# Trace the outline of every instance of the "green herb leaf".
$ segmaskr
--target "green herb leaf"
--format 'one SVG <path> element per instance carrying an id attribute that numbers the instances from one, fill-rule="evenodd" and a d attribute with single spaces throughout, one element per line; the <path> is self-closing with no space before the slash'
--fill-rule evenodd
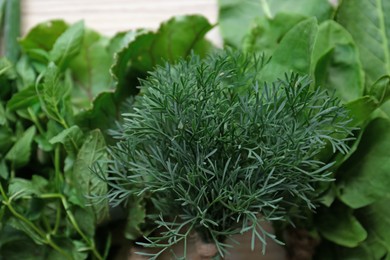
<path id="1" fill-rule="evenodd" d="M 60 74 L 57 66 L 52 63 L 48 66 L 45 76 L 43 84 L 38 84 L 36 88 L 41 104 L 45 111 L 48 117 L 52 119 L 61 124 L 64 128 L 68 127 L 65 117 L 68 117 L 72 115 L 72 113 L 68 108 L 66 101 L 69 96 L 71 86 L 62 82 L 60 78 Z"/>
<path id="2" fill-rule="evenodd" d="M 385 75 L 390 75 L 390 19 L 388 15 L 390 12 L 390 2 L 382 0 L 373 1 L 359 0 L 342 0 L 337 15 L 336 20 L 350 32 L 354 39 L 359 49 L 361 62 L 365 71 L 366 83 L 366 88 L 372 86 L 376 80 Z"/>
<path id="3" fill-rule="evenodd" d="M 31 127 L 27 129 L 11 148 L 8 152 L 5 157 L 8 160 L 12 162 L 15 168 L 19 168 L 27 164 L 29 161 L 31 153 L 32 143 L 36 130 L 35 126 L 31 126 Z"/>
<path id="4" fill-rule="evenodd" d="M 241 47 L 243 39 L 250 31 L 255 23 L 256 19 L 261 17 L 265 17 L 272 19 L 278 14 L 283 12 L 291 14 L 300 14 L 308 17 L 312 16 L 316 16 L 319 21 L 323 21 L 331 17 L 332 8 L 328 0 L 318 0 L 314 1 L 310 0 L 249 0 L 245 1 L 235 0 L 219 0 L 219 23 L 222 35 L 226 44 L 236 47 Z"/>
<path id="5" fill-rule="evenodd" d="M 129 206 L 127 222 L 125 230 L 125 236 L 126 238 L 131 240 L 135 240 L 141 236 L 142 236 L 142 231 L 141 233 L 140 225 L 145 223 L 146 211 L 143 201 L 139 199 L 133 199 L 129 204 Z"/>
<path id="6" fill-rule="evenodd" d="M 311 18 L 301 21 L 291 29 L 283 38 L 278 46 L 273 53 L 271 61 L 263 68 L 261 78 L 265 81 L 272 82 L 283 77 L 284 73 L 290 73 L 291 71 L 303 75 L 310 75 L 312 68 L 312 54 L 317 34 L 318 28 L 317 22 L 315 18 Z"/>
<path id="7" fill-rule="evenodd" d="M 357 150 L 342 166 L 339 170 L 337 176 L 337 183 L 340 200 L 352 208 L 360 208 L 368 205 L 387 195 L 390 184 L 390 162 L 388 159 L 390 156 L 390 132 L 387 130 L 390 129 L 390 121 L 382 118 L 377 118 L 370 122 L 365 129 Z"/>
<path id="8" fill-rule="evenodd" d="M 62 69 L 67 66 L 71 59 L 73 58 L 80 52 L 83 39 L 84 31 L 84 22 L 78 22 L 73 25 L 66 30 L 56 41 L 53 46 L 52 50 L 50 52 L 50 60 L 56 63 L 57 66 Z"/>
<path id="9" fill-rule="evenodd" d="M 316 216 L 316 222 L 320 233 L 327 239 L 339 245 L 347 247 L 356 247 L 367 238 L 367 233 L 366 231 L 353 214 L 352 209 L 346 207 L 340 204 L 332 206 L 329 210 L 320 210 Z"/>
<path id="10" fill-rule="evenodd" d="M 110 70 L 113 60 L 107 48 L 107 40 L 95 32 L 87 29 L 84 34 L 84 40 L 83 40 L 80 53 L 71 61 L 69 67 L 72 71 L 72 74 L 77 85 L 73 90 L 73 102 L 77 101 L 76 105 L 83 109 L 89 108 L 93 99 L 100 93 L 108 90 L 112 88 L 112 78 L 110 74 Z"/>
<path id="11" fill-rule="evenodd" d="M 81 196 L 88 197 L 89 204 L 93 207 L 97 223 L 99 223 L 107 217 L 108 211 L 108 204 L 107 200 L 103 200 L 96 203 L 92 197 L 99 197 L 107 192 L 107 184 L 104 182 L 90 171 L 90 167 L 96 162 L 100 160 L 104 160 L 106 157 L 106 148 L 104 138 L 99 130 L 93 130 L 86 139 L 79 151 L 73 168 L 72 177 L 72 182 L 78 189 L 81 194 Z"/>
<path id="12" fill-rule="evenodd" d="M 24 196 L 39 195 L 41 195 L 45 190 L 45 189 L 49 182 L 44 178 L 38 175 L 33 175 L 31 180 L 28 180 L 20 178 L 13 178 L 10 182 L 8 190 L 8 196 L 15 200 Z"/>
<path id="13" fill-rule="evenodd" d="M 64 130 L 57 135 L 50 139 L 49 142 L 52 144 L 60 143 L 63 144 L 65 149 L 67 153 L 71 158 L 75 159 L 82 145 L 83 141 L 83 133 L 79 127 L 75 125 L 65 130 Z"/>
<path id="14" fill-rule="evenodd" d="M 320 25 L 317 39 L 314 47 L 312 61 L 315 68 L 315 81 L 317 85 L 335 92 L 339 98 L 345 102 L 355 100 L 363 95 L 364 87 L 364 73 L 359 58 L 359 53 L 351 35 L 340 25 L 333 21 L 326 21 Z"/>
<path id="15" fill-rule="evenodd" d="M 36 89 L 34 85 L 27 87 L 20 91 L 14 94 L 8 102 L 7 105 L 7 109 L 8 107 L 9 111 L 13 111 L 21 109 L 27 109 L 27 108 L 39 103 L 39 98 L 36 92 Z"/>
<path id="16" fill-rule="evenodd" d="M 251 52 L 264 53 L 265 56 L 270 57 L 288 31 L 292 28 L 297 24 L 307 18 L 302 15 L 296 14 L 292 14 L 278 13 L 275 17 L 271 18 L 267 17 L 262 17 L 256 20 L 255 24 L 248 35 L 244 38 L 243 49 L 245 51 L 251 53 Z"/>

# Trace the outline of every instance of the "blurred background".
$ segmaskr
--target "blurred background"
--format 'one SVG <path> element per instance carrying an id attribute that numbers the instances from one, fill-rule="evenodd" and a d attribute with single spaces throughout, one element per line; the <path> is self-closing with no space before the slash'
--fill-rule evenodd
<path id="1" fill-rule="evenodd" d="M 147 28 L 156 29 L 162 21 L 166 21 L 173 16 L 177 15 L 192 14 L 201 14 L 208 18 L 211 24 L 216 24 L 218 12 L 217 0 L 117 0 L 104 1 L 100 0 L 69 0 L 65 1 L 59 0 L 24 0 L 22 3 L 22 34 L 28 31 L 35 25 L 44 21 L 61 18 L 70 23 L 73 23 L 80 20 L 84 20 L 87 27 L 91 28 L 105 35 L 110 36 L 114 35 L 116 32 L 139 28 Z M 220 34 L 216 28 L 206 36 L 211 40 L 218 45 L 221 44 Z"/>

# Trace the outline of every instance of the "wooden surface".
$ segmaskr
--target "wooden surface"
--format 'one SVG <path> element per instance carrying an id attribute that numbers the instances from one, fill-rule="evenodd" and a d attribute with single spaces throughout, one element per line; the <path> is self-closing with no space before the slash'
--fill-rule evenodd
<path id="1" fill-rule="evenodd" d="M 100 0 L 22 0 L 22 21 L 23 35 L 32 27 L 38 23 L 52 19 L 63 19 L 70 23 L 80 20 L 84 20 L 87 26 L 96 30 L 108 36 L 112 35 L 119 31 L 124 31 L 137 28 L 149 28 L 154 29 L 158 27 L 161 22 L 166 20 L 175 15 L 192 14 L 201 14 L 208 18 L 213 25 L 217 20 L 217 0 L 107 0 L 104 1 Z M 218 44 L 220 40 L 219 32 L 215 29 L 207 35 L 210 39 Z"/>

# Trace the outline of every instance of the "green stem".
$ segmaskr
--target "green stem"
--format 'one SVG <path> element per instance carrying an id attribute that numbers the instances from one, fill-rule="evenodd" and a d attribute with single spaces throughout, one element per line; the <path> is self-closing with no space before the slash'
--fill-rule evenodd
<path id="1" fill-rule="evenodd" d="M 55 242 L 53 242 L 49 234 L 46 234 L 43 232 L 35 225 L 30 221 L 24 217 L 24 216 L 17 212 L 10 202 L 10 201 L 4 190 L 0 182 L 0 191 L 3 198 L 2 202 L 10 211 L 16 218 L 23 222 L 29 227 L 38 235 L 39 235 L 43 242 L 47 244 L 69 259 L 72 259 L 72 257 L 58 246 Z"/>
<path id="2" fill-rule="evenodd" d="M 60 202 L 58 202 L 58 205 L 56 214 L 56 218 L 55 225 L 52 231 L 53 234 L 56 234 L 58 230 L 60 224 L 61 218 L 61 210 L 62 212 Z"/>
<path id="3" fill-rule="evenodd" d="M 18 59 L 20 51 L 17 39 L 20 35 L 20 0 L 6 0 L 5 8 L 4 31 L 4 52 L 6 56 L 14 65 Z"/>
<path id="4" fill-rule="evenodd" d="M 55 175 L 55 179 L 56 185 L 58 190 L 60 190 L 61 183 L 63 183 L 63 179 L 61 171 L 60 150 L 60 146 L 58 143 L 55 148 L 54 155 L 54 161 Z"/>
<path id="5" fill-rule="evenodd" d="M 30 106 L 28 109 L 27 109 L 32 121 L 36 126 L 40 134 L 43 135 L 45 134 L 45 132 L 43 128 L 35 114 L 32 110 Z"/>
<path id="6" fill-rule="evenodd" d="M 100 254 L 96 249 L 96 247 L 94 241 L 89 239 L 82 231 L 79 226 L 73 214 L 70 209 L 70 207 L 66 199 L 63 195 L 59 194 L 51 193 L 49 194 L 44 194 L 39 196 L 42 198 L 56 198 L 60 199 L 70 221 L 73 226 L 77 232 L 88 245 L 90 249 L 93 253 L 96 258 L 100 260 L 103 260 L 103 258 Z"/>

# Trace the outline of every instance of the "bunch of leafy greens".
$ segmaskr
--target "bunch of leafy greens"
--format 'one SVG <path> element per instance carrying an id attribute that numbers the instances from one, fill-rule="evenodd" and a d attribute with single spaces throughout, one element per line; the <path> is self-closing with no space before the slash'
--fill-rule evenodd
<path id="1" fill-rule="evenodd" d="M 317 195 L 323 203 L 316 214 L 309 216 L 299 225 L 317 234 L 322 240 L 314 259 L 388 259 L 390 255 L 389 217 L 390 153 L 389 145 L 390 139 L 389 131 L 390 121 L 389 99 L 390 81 L 390 2 L 383 0 L 374 1 L 360 0 L 343 0 L 336 4 L 331 5 L 328 0 L 301 0 L 297 1 L 267 0 L 259 1 L 219 0 L 220 9 L 219 22 L 225 43 L 249 53 L 265 52 L 273 57 L 265 69 L 270 78 L 277 77 L 288 69 L 298 73 L 311 75 L 319 88 L 333 90 L 349 110 L 353 120 L 353 125 L 361 129 L 355 133 L 358 139 L 350 143 L 352 150 L 348 155 L 339 154 L 335 157 L 337 164 L 332 168 L 336 181 L 323 187 L 323 192 Z M 324 154 L 325 162 L 333 156 Z"/>
<path id="2" fill-rule="evenodd" d="M 147 71 L 163 61 L 172 61 L 193 51 L 203 56 L 213 47 L 203 36 L 212 27 L 205 18 L 198 16 L 187 16 L 174 18 L 162 24 L 156 32 L 142 30 L 120 33 L 109 39 L 84 27 L 83 21 L 70 26 L 59 19 L 37 25 L 24 37 L 17 41 L 18 23 L 17 1 L 0 1 L 1 19 L 5 11 L 6 20 L 2 20 L 4 47 L 4 56 L 0 60 L 0 259 L 104 259 L 110 255 L 110 231 L 100 225 L 110 222 L 108 201 L 104 200 L 94 203 L 94 198 L 106 193 L 108 186 L 88 170 L 94 161 L 106 159 L 106 142 L 112 141 L 106 134 L 106 128 L 113 128 L 128 98 L 136 93 L 137 79 L 145 76 Z M 130 218 L 128 224 L 131 228 L 137 220 Z M 133 232 L 130 228 L 126 236 L 131 237 Z M 134 206 L 133 213 L 140 209 Z"/>
<path id="3" fill-rule="evenodd" d="M 265 62 L 263 56 L 242 54 L 228 51 L 214 53 L 203 60 L 194 55 L 173 65 L 168 64 L 153 71 L 147 79 L 141 82 L 141 96 L 136 99 L 132 112 L 124 114 L 124 120 L 121 131 L 114 136 L 120 141 L 109 150 L 108 172 L 111 176 L 105 178 L 111 188 L 109 196 L 112 201 L 119 203 L 126 200 L 128 196 L 141 197 L 151 201 L 154 209 L 147 217 L 159 228 L 166 228 L 158 238 L 149 237 L 151 246 L 163 248 L 152 258 L 154 259 L 171 245 L 183 240 L 186 244 L 192 231 L 197 231 L 204 240 L 215 243 L 221 256 L 226 254 L 225 240 L 232 235 L 247 232 L 252 232 L 252 247 L 257 239 L 265 245 L 265 237 L 275 237 L 262 228 L 261 221 L 289 220 L 291 216 L 285 211 L 299 214 L 299 208 L 314 209 L 313 199 L 318 183 L 331 181 L 329 169 L 334 163 L 324 163 L 319 160 L 319 153 L 328 144 L 341 153 L 349 151 L 346 143 L 350 135 L 348 114 L 338 101 L 319 89 L 313 91 L 307 77 L 301 77 L 295 74 L 269 84 L 261 83 Z M 96 167 L 104 179 L 105 168 Z"/>

